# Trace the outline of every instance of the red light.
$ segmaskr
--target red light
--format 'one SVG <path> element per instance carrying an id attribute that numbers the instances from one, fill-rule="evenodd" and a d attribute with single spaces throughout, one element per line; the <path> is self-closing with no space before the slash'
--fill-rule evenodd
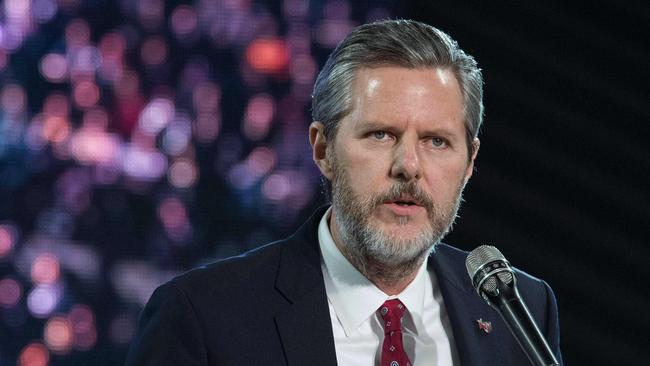
<path id="1" fill-rule="evenodd" d="M 263 73 L 276 73 L 284 70 L 287 66 L 289 59 L 289 52 L 285 42 L 277 39 L 259 39 L 252 42 L 248 47 L 246 51 L 246 60 L 251 67 L 256 70 Z"/>
<path id="2" fill-rule="evenodd" d="M 18 364 L 21 366 L 44 366 L 48 365 L 49 361 L 49 353 L 46 347 L 39 343 L 31 343 L 24 348 L 21 352 L 19 356 Z"/>

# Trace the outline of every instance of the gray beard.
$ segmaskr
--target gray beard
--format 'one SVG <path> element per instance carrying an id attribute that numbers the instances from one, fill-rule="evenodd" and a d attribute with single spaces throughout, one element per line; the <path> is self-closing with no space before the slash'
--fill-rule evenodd
<path id="1" fill-rule="evenodd" d="M 344 256 L 368 279 L 388 284 L 394 284 L 414 273 L 435 246 L 451 229 L 462 201 L 463 181 L 459 186 L 457 194 L 452 203 L 446 207 L 434 204 L 429 196 L 414 181 L 397 183 L 387 191 L 370 198 L 362 198 L 355 195 L 344 172 L 337 166 L 332 188 L 332 204 L 336 213 L 334 220 L 339 230 L 340 246 Z M 370 223 L 369 219 L 373 211 L 386 200 L 398 197 L 403 194 L 408 194 L 422 203 L 427 212 L 430 224 L 414 238 L 406 239 L 386 233 L 379 227 Z M 406 225 L 410 219 L 403 216 L 399 225 Z"/>

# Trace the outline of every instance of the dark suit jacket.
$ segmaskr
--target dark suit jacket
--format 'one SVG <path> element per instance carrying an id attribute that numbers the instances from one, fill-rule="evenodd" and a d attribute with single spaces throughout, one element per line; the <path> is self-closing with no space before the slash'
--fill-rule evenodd
<path id="1" fill-rule="evenodd" d="M 240 256 L 221 261 L 186 273 L 159 287 L 154 293 L 142 313 L 138 333 L 131 346 L 126 365 L 180 365 L 184 366 L 213 365 L 288 365 L 297 366 L 336 365 L 336 357 L 326 294 L 321 269 L 321 260 L 316 230 L 325 209 L 320 209 L 291 237 L 265 246 Z M 474 291 L 467 276 L 464 263 L 467 253 L 440 243 L 428 260 L 428 266 L 435 271 L 453 330 L 453 335 L 462 366 L 495 365 L 528 365 L 529 362 L 497 312 L 490 308 Z M 558 321 L 555 298 L 547 284 L 522 272 L 517 272 L 519 290 L 556 355 L 560 358 Z M 489 334 L 479 330 L 476 322 L 479 318 L 492 323 L 493 329 Z"/>

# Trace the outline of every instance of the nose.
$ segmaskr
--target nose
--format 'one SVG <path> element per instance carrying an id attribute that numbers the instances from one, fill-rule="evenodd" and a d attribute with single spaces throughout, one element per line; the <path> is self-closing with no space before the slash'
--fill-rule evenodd
<path id="1" fill-rule="evenodd" d="M 413 141 L 403 138 L 397 145 L 394 151 L 394 156 L 391 168 L 391 176 L 401 180 L 407 181 L 420 179 L 422 175 L 422 169 L 419 155 L 417 147 L 417 141 Z"/>

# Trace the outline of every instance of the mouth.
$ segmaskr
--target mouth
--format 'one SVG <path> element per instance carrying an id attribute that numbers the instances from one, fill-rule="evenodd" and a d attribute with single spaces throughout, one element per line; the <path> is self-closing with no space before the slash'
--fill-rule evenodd
<path id="1" fill-rule="evenodd" d="M 389 204 L 395 204 L 402 207 L 417 206 L 422 206 L 422 204 L 418 201 L 410 197 L 404 196 L 405 197 L 400 197 L 395 199 L 391 199 L 384 202 L 384 203 Z"/>

